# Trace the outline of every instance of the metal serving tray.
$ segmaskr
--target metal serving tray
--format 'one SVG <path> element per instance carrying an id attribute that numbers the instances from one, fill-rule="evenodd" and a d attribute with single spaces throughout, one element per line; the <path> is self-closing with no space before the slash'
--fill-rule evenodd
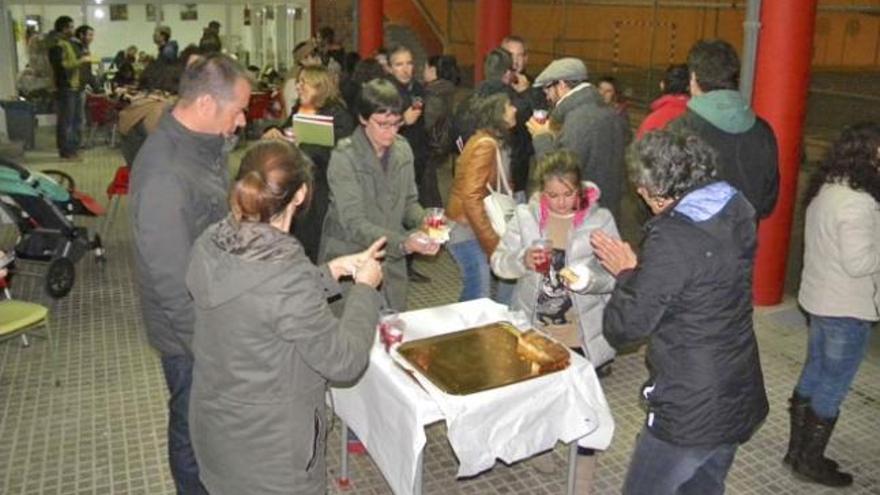
<path id="1" fill-rule="evenodd" d="M 465 395 L 511 384 L 552 373 L 568 366 L 567 362 L 562 366 L 550 369 L 524 356 L 518 349 L 518 338 L 521 332 L 508 322 L 496 322 L 490 324 L 433 337 L 405 342 L 396 351 L 442 391 L 454 395 Z M 559 343 L 553 343 L 563 349 Z"/>

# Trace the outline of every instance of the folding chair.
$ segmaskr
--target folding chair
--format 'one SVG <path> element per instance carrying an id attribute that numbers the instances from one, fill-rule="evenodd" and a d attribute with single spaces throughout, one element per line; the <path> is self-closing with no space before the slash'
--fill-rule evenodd
<path id="1" fill-rule="evenodd" d="M 50 357 L 54 382 L 56 386 L 60 386 L 60 380 L 58 370 L 58 354 L 56 344 L 54 340 L 48 314 L 48 308 L 38 304 L 23 301 L 13 300 L 4 279 L 0 279 L 6 300 L 0 300 L 0 343 L 20 337 L 23 347 L 30 347 L 30 343 L 26 335 L 41 327 L 45 329 L 46 336 L 50 351 Z"/>
<path id="2" fill-rule="evenodd" d="M 108 186 L 106 191 L 108 196 L 109 202 L 106 214 L 102 224 L 98 230 L 102 238 L 108 238 L 109 230 L 119 211 L 121 198 L 128 195 L 129 189 L 129 185 L 130 167 L 123 165 L 118 168 L 111 183 Z"/>
<path id="3" fill-rule="evenodd" d="M 105 96 L 101 95 L 86 95 L 86 112 L 89 125 L 89 134 L 87 142 L 89 146 L 93 146 L 95 134 L 98 128 L 110 128 L 108 142 L 111 147 L 115 147 L 118 118 L 118 111 L 116 102 Z"/>

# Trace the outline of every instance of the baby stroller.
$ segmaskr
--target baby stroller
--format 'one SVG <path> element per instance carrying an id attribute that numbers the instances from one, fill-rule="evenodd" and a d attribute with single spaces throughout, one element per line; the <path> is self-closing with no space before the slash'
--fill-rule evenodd
<path id="1" fill-rule="evenodd" d="M 93 199 L 74 190 L 73 178 L 60 171 L 33 172 L 5 158 L 0 157 L 0 214 L 5 213 L 9 220 L 17 226 L 19 235 L 14 249 L 17 261 L 24 260 L 46 266 L 44 287 L 49 296 L 58 300 L 67 295 L 73 287 L 75 279 L 75 264 L 86 252 L 93 251 L 97 261 L 104 261 L 104 253 L 99 235 L 91 236 L 86 228 L 76 226 L 73 222 L 73 215 L 98 216 L 103 215 L 103 208 Z"/>

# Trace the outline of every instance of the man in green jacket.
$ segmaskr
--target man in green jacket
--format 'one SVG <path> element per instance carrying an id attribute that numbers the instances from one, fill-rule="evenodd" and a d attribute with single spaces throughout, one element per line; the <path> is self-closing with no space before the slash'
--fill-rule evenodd
<path id="1" fill-rule="evenodd" d="M 76 48 L 71 41 L 74 31 L 73 19 L 68 16 L 61 16 L 56 19 L 52 36 L 52 45 L 49 50 L 49 61 L 52 68 L 56 92 L 57 117 L 56 134 L 56 141 L 60 158 L 67 160 L 80 160 L 77 151 L 79 144 L 78 128 L 82 120 L 82 106 L 80 88 L 80 68 L 82 63 L 88 60 L 88 56 L 78 57 Z"/>

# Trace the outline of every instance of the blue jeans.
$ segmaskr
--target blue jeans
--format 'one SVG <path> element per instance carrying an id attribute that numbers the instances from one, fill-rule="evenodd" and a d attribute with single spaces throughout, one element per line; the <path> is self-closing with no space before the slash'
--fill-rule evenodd
<path id="1" fill-rule="evenodd" d="M 82 120 L 82 107 L 80 99 L 81 94 L 78 90 L 62 89 L 57 92 L 57 101 L 56 144 L 58 148 L 60 157 L 68 157 L 76 154 L 79 144 L 79 132 Z"/>
<path id="2" fill-rule="evenodd" d="M 703 495 L 724 494 L 725 479 L 734 459 L 738 444 L 727 444 L 712 446 L 678 446 L 659 439 L 650 432 L 647 427 L 643 427 L 639 435 L 627 474 L 623 490 L 623 495 L 647 495 L 698 494 Z"/>
<path id="3" fill-rule="evenodd" d="M 495 295 L 494 300 L 499 303 L 509 306 L 512 300 L 515 287 L 518 281 L 514 280 L 508 280 L 495 277 Z"/>
<path id="4" fill-rule="evenodd" d="M 866 351 L 872 322 L 849 317 L 829 317 L 810 315 L 809 335 L 807 357 L 796 389 L 800 395 L 810 398 L 813 411 L 819 418 L 830 419 L 837 417 L 839 408 L 847 393 Z"/>
<path id="5" fill-rule="evenodd" d="M 177 356 L 162 356 L 161 362 L 169 394 L 168 452 L 170 468 L 175 484 L 178 495 L 194 495 L 207 494 L 199 479 L 199 470 L 190 439 L 188 420 L 188 409 L 193 370 L 193 360 L 191 356 L 185 355 Z"/>
<path id="6" fill-rule="evenodd" d="M 490 297 L 490 286 L 491 274 L 487 258 L 476 238 L 463 241 L 448 245 L 447 248 L 459 267 L 462 279 L 462 288 L 459 301 L 463 302 L 481 298 Z"/>

